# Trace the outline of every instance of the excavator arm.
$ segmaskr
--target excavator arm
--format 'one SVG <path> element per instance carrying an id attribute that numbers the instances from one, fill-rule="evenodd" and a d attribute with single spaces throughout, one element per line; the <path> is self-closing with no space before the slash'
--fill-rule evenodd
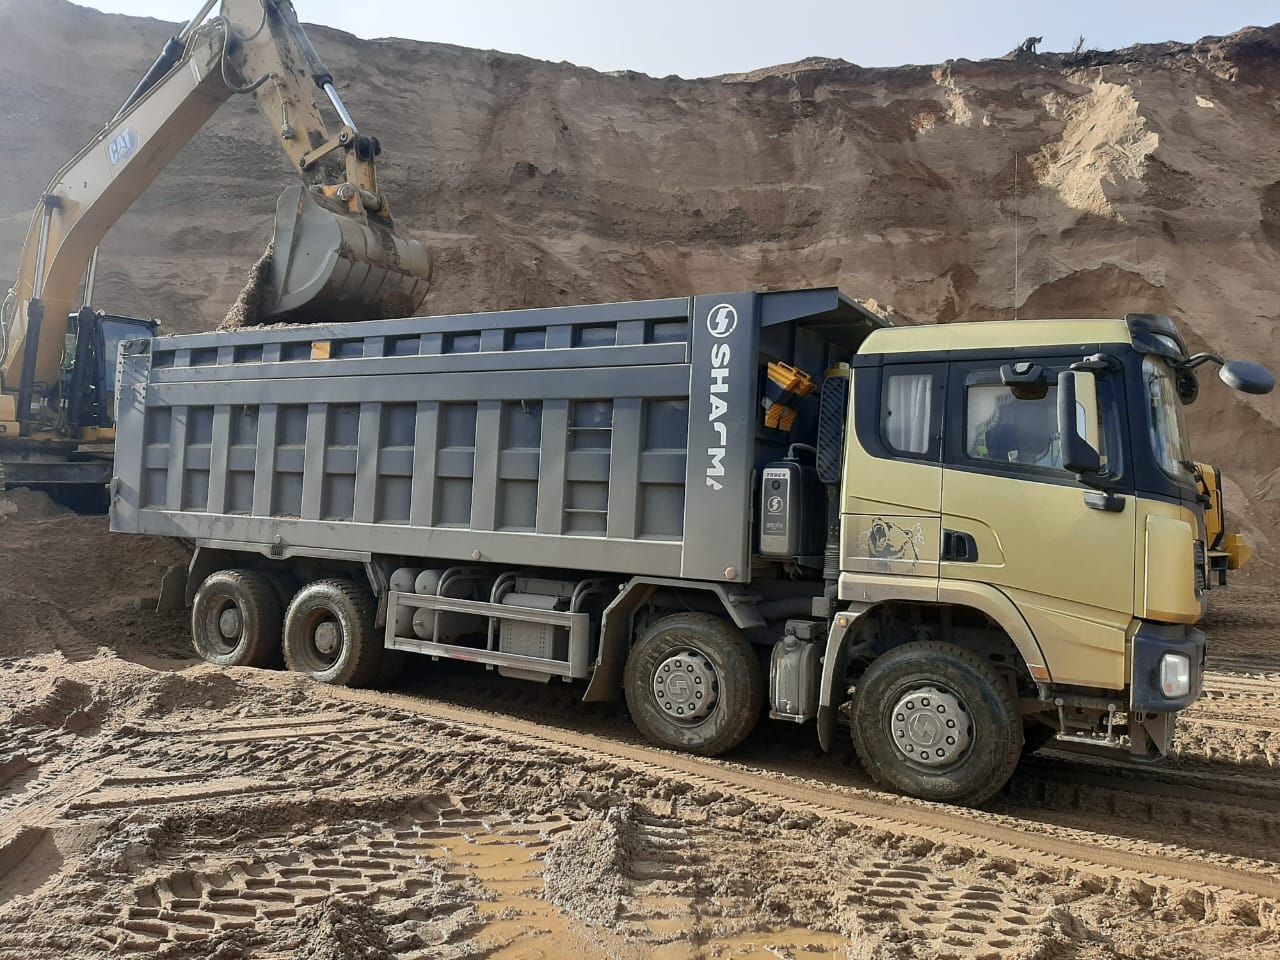
<path id="1" fill-rule="evenodd" d="M 13 437 L 66 438 L 57 395 L 67 325 L 87 267 L 102 237 L 226 100 L 235 94 L 251 94 L 304 183 L 287 191 L 278 207 L 277 230 L 269 277 L 258 307 L 262 319 L 304 320 L 364 319 L 410 314 L 423 300 L 430 280 L 431 260 L 421 244 L 394 235 L 388 202 L 378 191 L 374 165 L 380 148 L 376 139 L 361 135 L 337 94 L 334 82 L 299 23 L 290 0 L 223 0 L 218 15 L 208 18 L 217 0 L 207 0 L 200 12 L 170 42 L 116 116 L 53 179 L 33 215 L 20 258 L 18 277 L 0 309 L 0 444 Z M 327 124 L 316 98 L 322 92 L 339 123 Z"/>

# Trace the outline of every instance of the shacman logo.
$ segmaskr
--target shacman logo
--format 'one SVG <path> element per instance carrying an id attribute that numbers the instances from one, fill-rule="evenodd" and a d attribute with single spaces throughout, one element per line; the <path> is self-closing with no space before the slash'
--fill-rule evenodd
<path id="1" fill-rule="evenodd" d="M 707 318 L 707 326 L 710 333 L 717 338 L 725 338 L 733 333 L 739 319 L 735 308 L 728 304 L 721 304 L 712 308 Z"/>
<path id="2" fill-rule="evenodd" d="M 729 342 L 711 343 L 709 353 L 710 367 L 709 402 L 710 408 L 708 420 L 714 435 L 713 444 L 707 447 L 706 486 L 717 492 L 723 489 L 726 472 L 724 460 L 727 451 L 728 428 L 724 418 L 728 411 L 729 377 L 732 348 Z M 732 334 L 737 325 L 738 317 L 736 309 L 727 303 L 712 308 L 706 318 L 707 328 L 713 337 L 722 340 Z"/>

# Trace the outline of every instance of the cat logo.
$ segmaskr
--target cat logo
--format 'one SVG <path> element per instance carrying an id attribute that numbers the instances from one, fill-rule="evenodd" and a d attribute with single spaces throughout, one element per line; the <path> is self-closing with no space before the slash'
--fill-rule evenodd
<path id="1" fill-rule="evenodd" d="M 134 127 L 127 127 L 110 140 L 107 144 L 107 154 L 110 165 L 113 169 L 130 158 L 138 148 L 140 141 L 140 135 Z"/>
<path id="2" fill-rule="evenodd" d="M 709 331 L 715 338 L 722 339 L 728 337 L 735 331 L 738 320 L 737 310 L 731 305 L 725 303 L 712 308 L 707 317 L 707 326 Z"/>

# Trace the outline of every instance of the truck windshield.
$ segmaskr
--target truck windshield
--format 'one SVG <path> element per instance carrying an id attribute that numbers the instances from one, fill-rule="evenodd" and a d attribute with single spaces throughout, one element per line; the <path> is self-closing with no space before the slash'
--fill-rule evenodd
<path id="1" fill-rule="evenodd" d="M 1181 407 L 1172 373 L 1165 361 L 1148 355 L 1143 361 L 1143 371 L 1146 388 L 1150 440 L 1157 461 L 1163 470 L 1177 481 L 1193 481 L 1191 456 L 1184 427 Z"/>

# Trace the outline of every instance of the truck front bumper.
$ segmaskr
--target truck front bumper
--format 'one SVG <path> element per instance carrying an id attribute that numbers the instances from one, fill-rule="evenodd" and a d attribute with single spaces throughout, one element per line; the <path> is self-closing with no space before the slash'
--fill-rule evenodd
<path id="1" fill-rule="evenodd" d="M 1156 757 L 1168 755 L 1172 747 L 1176 714 L 1196 701 L 1202 693 L 1207 644 L 1204 632 L 1190 625 L 1172 625 L 1143 622 L 1133 638 L 1132 674 L 1129 723 L 1131 752 L 1136 756 Z"/>
<path id="2" fill-rule="evenodd" d="M 1131 712 L 1171 713 L 1185 709 L 1199 698 L 1202 691 L 1205 660 L 1207 655 L 1207 641 L 1204 632 L 1190 625 L 1174 625 L 1143 622 L 1133 638 L 1131 697 Z"/>

